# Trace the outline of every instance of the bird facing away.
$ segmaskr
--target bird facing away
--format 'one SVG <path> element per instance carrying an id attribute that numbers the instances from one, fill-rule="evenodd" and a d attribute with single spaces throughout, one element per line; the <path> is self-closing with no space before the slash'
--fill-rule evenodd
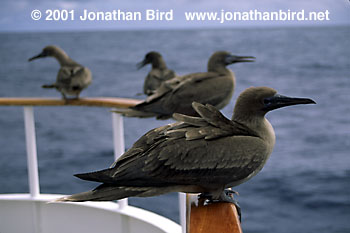
<path id="1" fill-rule="evenodd" d="M 139 70 L 143 67 L 148 64 L 152 64 L 152 68 L 151 70 L 146 77 L 144 82 L 143 89 L 144 94 L 149 95 L 153 94 L 156 89 L 165 81 L 174 78 L 176 75 L 174 71 L 167 68 L 167 66 L 161 54 L 157 52 L 153 51 L 151 51 L 145 55 L 144 60 L 137 64 Z"/>
<path id="2" fill-rule="evenodd" d="M 221 109 L 229 103 L 233 93 L 235 85 L 235 78 L 233 72 L 226 68 L 227 65 L 240 62 L 252 62 L 255 57 L 247 56 L 236 56 L 224 51 L 217 51 L 209 59 L 207 67 L 208 71 L 200 73 L 193 73 L 183 76 L 179 76 L 164 82 L 161 85 L 157 90 L 144 101 L 137 105 L 128 109 L 117 110 L 117 112 L 129 117 L 157 117 L 157 119 L 167 119 L 172 117 L 173 113 L 179 113 L 194 116 L 199 116 L 192 107 L 192 102 L 197 102 L 203 104 L 209 104 L 219 109 Z"/>
<path id="3" fill-rule="evenodd" d="M 232 120 L 227 119 L 214 107 L 208 104 L 204 105 L 194 102 L 193 107 L 200 117 L 193 117 L 174 113 L 174 117 L 178 122 L 151 130 L 144 135 L 108 169 L 95 172 L 75 175 L 81 179 L 103 183 L 93 190 L 58 199 L 57 201 L 101 201 L 116 200 L 132 196 L 145 197 L 158 195 L 170 192 L 201 193 L 211 196 L 212 200 L 227 201 L 225 189 L 236 186 L 250 179 L 261 170 L 272 152 L 275 142 L 275 135 L 272 126 L 265 117 L 266 113 L 272 110 L 290 105 L 305 104 L 315 104 L 313 100 L 305 98 L 291 98 L 277 94 L 274 89 L 266 87 L 251 87 L 242 92 L 236 103 Z"/>
<path id="4" fill-rule="evenodd" d="M 63 98 L 67 101 L 67 96 L 72 96 L 75 98 L 79 98 L 80 92 L 91 84 L 92 80 L 91 72 L 88 68 L 83 66 L 79 64 L 73 60 L 60 48 L 56 46 L 48 46 L 43 49 L 41 53 L 29 59 L 31 61 L 39 58 L 50 57 L 54 57 L 60 64 L 60 68 L 57 75 L 55 83 L 48 85 L 43 85 L 42 88 L 55 88 L 61 93 Z"/>

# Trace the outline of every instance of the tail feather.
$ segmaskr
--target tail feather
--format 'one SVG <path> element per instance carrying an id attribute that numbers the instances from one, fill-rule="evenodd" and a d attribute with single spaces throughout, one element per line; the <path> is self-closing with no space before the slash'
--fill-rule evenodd
<path id="1" fill-rule="evenodd" d="M 42 85 L 42 88 L 56 88 L 56 85 L 54 84 L 51 84 L 47 85 Z"/>
<path id="2" fill-rule="evenodd" d="M 110 186 L 103 184 L 93 190 L 72 195 L 64 197 L 54 200 L 54 202 L 73 202 L 96 201 L 108 201 L 117 200 L 132 196 L 138 196 L 147 191 L 149 188 L 137 188 L 122 187 Z"/>
<path id="3" fill-rule="evenodd" d="M 112 173 L 111 175 L 112 170 L 109 168 L 110 169 L 105 169 L 100 171 L 85 173 L 77 174 L 73 175 L 83 180 L 99 182 L 106 183 L 115 183 L 115 181 L 113 178 Z"/>
<path id="4" fill-rule="evenodd" d="M 128 108 L 129 109 L 118 109 L 113 111 L 113 112 L 121 114 L 124 116 L 128 117 L 132 117 L 147 118 L 156 116 L 156 114 L 155 113 L 147 112 L 140 111 Z"/>

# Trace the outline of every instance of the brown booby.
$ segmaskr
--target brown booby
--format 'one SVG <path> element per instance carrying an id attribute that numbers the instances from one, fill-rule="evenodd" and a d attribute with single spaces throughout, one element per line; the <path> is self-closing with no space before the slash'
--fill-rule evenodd
<path id="1" fill-rule="evenodd" d="M 167 119 L 172 117 L 173 113 L 179 113 L 194 116 L 199 116 L 192 107 L 192 102 L 197 102 L 203 104 L 209 104 L 219 109 L 222 108 L 228 104 L 233 94 L 235 83 L 235 78 L 233 72 L 225 67 L 228 65 L 240 62 L 252 62 L 255 57 L 247 56 L 236 56 L 224 51 L 217 51 L 209 59 L 207 67 L 208 71 L 200 73 L 193 73 L 183 76 L 179 76 L 164 82 L 163 82 L 159 88 L 155 90 L 154 94 L 150 95 L 146 100 L 135 106 L 127 109 L 122 109 L 115 111 L 129 117 L 157 117 L 157 119 Z"/>
<path id="2" fill-rule="evenodd" d="M 80 92 L 91 84 L 92 80 L 91 72 L 88 68 L 83 66 L 79 64 L 73 60 L 60 48 L 56 46 L 51 45 L 44 48 L 41 53 L 29 59 L 31 61 L 39 58 L 50 57 L 54 57 L 60 64 L 60 68 L 57 75 L 55 83 L 48 85 L 43 85 L 42 88 L 55 88 L 61 93 L 63 98 L 67 100 L 67 96 L 72 96 L 75 98 L 79 98 Z"/>
<path id="3" fill-rule="evenodd" d="M 182 114 L 174 114 L 174 117 L 178 122 L 151 130 L 144 135 L 108 169 L 84 174 L 76 174 L 79 178 L 90 181 L 101 182 L 100 186 L 91 191 L 76 194 L 59 199 L 56 201 L 101 201 L 116 200 L 132 196 L 145 197 L 158 195 L 170 192 L 204 193 L 206 197 L 210 196 L 212 200 L 226 201 L 230 199 L 225 189 L 236 186 L 252 178 L 261 170 L 272 152 L 275 142 L 275 134 L 273 128 L 264 115 L 269 111 L 286 106 L 302 104 L 316 104 L 313 100 L 306 98 L 293 98 L 280 95 L 272 88 L 264 87 L 251 87 L 241 93 L 236 103 L 231 121 L 222 115 L 215 107 L 194 102 L 193 107 L 200 117 L 187 116 Z"/>
<path id="4" fill-rule="evenodd" d="M 153 51 L 151 51 L 145 55 L 144 60 L 137 64 L 139 70 L 143 67 L 148 64 L 152 64 L 152 68 L 151 70 L 146 77 L 144 82 L 143 89 L 144 94 L 149 95 L 153 94 L 156 89 L 165 81 L 174 78 L 176 75 L 174 71 L 169 69 L 168 68 L 161 54 L 157 52 Z"/>

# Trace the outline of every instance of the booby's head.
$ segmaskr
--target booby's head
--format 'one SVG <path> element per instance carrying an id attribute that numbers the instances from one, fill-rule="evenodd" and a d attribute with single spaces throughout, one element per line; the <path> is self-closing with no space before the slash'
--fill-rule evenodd
<path id="1" fill-rule="evenodd" d="M 162 57 L 160 53 L 153 51 L 151 51 L 145 55 L 144 60 L 140 62 L 137 64 L 137 68 L 140 69 L 146 65 L 148 64 L 152 64 L 153 68 L 157 68 L 158 65 L 159 67 L 160 62 L 162 59 Z"/>
<path id="2" fill-rule="evenodd" d="M 46 46 L 42 51 L 41 53 L 27 60 L 30 61 L 40 58 L 49 57 L 54 57 L 63 56 L 61 55 L 67 56 L 63 50 L 56 46 L 50 45 L 51 46 Z"/>
<path id="3" fill-rule="evenodd" d="M 253 62 L 255 61 L 255 57 L 251 56 L 240 56 L 234 55 L 226 51 L 217 51 L 209 58 L 208 65 L 208 70 L 210 70 L 212 68 L 219 66 L 226 66 L 234 63 L 245 62 Z"/>
<path id="4" fill-rule="evenodd" d="M 234 111 L 233 120 L 238 118 L 242 120 L 249 117 L 254 116 L 263 116 L 269 111 L 283 107 L 294 105 L 305 104 L 317 104 L 312 99 L 306 98 L 301 98 L 289 97 L 278 94 L 277 95 L 277 91 L 272 88 L 266 87 L 250 87 L 243 91 L 238 98 L 235 107 Z"/>

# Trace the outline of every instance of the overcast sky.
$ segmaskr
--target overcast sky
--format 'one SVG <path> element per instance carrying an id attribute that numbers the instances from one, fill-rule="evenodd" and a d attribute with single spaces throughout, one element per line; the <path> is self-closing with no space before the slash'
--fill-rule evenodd
<path id="1" fill-rule="evenodd" d="M 2 0 L 0 12 L 0 31 L 21 31 L 64 30 L 129 29 L 178 28 L 209 27 L 261 26 L 318 25 L 350 25 L 350 0 L 295 0 L 291 1 L 275 0 L 236 0 L 232 1 L 224 0 L 172 0 L 168 1 L 162 0 L 142 0 L 116 1 L 108 0 L 104 1 L 90 0 L 13 0 Z M 233 12 L 236 11 L 247 11 L 255 9 L 259 11 L 265 11 L 269 12 L 281 10 L 286 11 L 290 10 L 293 11 L 305 10 L 305 12 L 314 11 L 329 11 L 329 21 L 309 22 L 302 22 L 298 21 L 290 22 L 282 21 L 278 22 L 274 21 L 233 21 L 221 23 L 218 21 L 200 21 L 192 22 L 186 21 L 184 12 L 195 11 L 204 11 L 221 12 L 221 10 Z M 140 21 L 82 21 L 78 19 L 83 13 L 84 9 L 91 11 L 104 11 L 102 12 L 117 10 L 136 12 L 137 11 L 142 12 L 143 16 L 146 9 L 166 11 L 173 10 L 173 20 L 169 21 L 146 21 L 144 18 Z M 59 9 L 74 10 L 75 16 L 75 20 L 59 21 L 57 22 L 44 20 L 46 9 Z M 36 21 L 31 19 L 31 12 L 37 9 L 42 12 L 42 18 Z"/>

